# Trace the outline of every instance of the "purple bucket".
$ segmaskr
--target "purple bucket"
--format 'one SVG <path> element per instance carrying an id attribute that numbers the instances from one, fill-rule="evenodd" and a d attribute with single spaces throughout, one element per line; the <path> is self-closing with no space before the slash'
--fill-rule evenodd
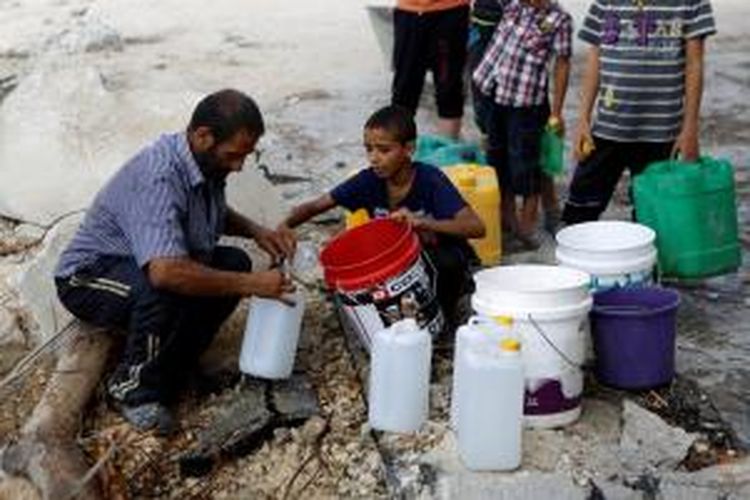
<path id="1" fill-rule="evenodd" d="M 669 383 L 674 376 L 676 325 L 676 311 L 680 301 L 679 293 L 670 289 L 653 287 L 649 288 L 615 289 L 594 294 L 594 305 L 590 315 L 594 348 L 596 356 L 597 379 L 604 384 L 623 389 L 646 389 Z"/>

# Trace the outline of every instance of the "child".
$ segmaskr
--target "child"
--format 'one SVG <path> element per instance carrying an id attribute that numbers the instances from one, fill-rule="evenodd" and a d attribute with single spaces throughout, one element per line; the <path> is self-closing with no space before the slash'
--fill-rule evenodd
<path id="1" fill-rule="evenodd" d="M 389 217 L 409 223 L 416 229 L 425 250 L 438 271 L 437 290 L 438 299 L 450 326 L 458 298 L 467 291 L 469 267 L 478 261 L 466 238 L 482 238 L 485 233 L 484 224 L 445 175 L 437 168 L 411 160 L 416 138 L 416 126 L 409 110 L 394 106 L 388 106 L 374 112 L 364 126 L 364 143 L 370 167 L 335 187 L 331 192 L 295 207 L 278 229 L 289 236 L 290 229 L 336 206 L 343 206 L 351 212 L 364 207 L 371 218 Z"/>
<path id="2" fill-rule="evenodd" d="M 502 192 L 502 214 L 505 227 L 510 229 L 526 249 L 536 249 L 539 245 L 534 236 L 540 193 L 542 189 L 542 173 L 539 163 L 541 134 L 548 120 L 557 123 L 561 134 L 564 130 L 562 112 L 568 81 L 572 48 L 572 18 L 556 2 L 549 0 L 512 0 L 505 8 L 491 41 L 473 75 L 473 80 L 481 92 L 493 97 L 488 122 L 488 160 L 498 171 Z M 548 65 L 553 56 L 555 60 L 553 74 L 554 83 L 551 110 L 548 101 Z M 516 213 L 516 194 L 524 198 L 519 218 Z"/>
<path id="3" fill-rule="evenodd" d="M 438 133 L 457 140 L 461 129 L 464 99 L 464 72 L 469 12 L 469 0 L 397 0 L 393 18 L 394 35 L 393 60 L 392 104 L 405 107 L 416 113 L 427 71 L 431 71 L 435 88 L 435 95 L 438 117 Z"/>
<path id="4" fill-rule="evenodd" d="M 698 117 L 702 91 L 704 38 L 716 32 L 709 0 L 597 0 L 592 3 L 578 37 L 591 44 L 583 81 L 579 123 L 574 145 L 575 155 L 579 163 L 573 176 L 563 214 L 563 221 L 567 224 L 596 220 L 606 208 L 624 169 L 628 167 L 633 176 L 642 172 L 649 163 L 666 159 L 679 152 L 687 162 L 699 158 Z M 590 118 L 596 100 L 597 111 L 592 128 Z"/>

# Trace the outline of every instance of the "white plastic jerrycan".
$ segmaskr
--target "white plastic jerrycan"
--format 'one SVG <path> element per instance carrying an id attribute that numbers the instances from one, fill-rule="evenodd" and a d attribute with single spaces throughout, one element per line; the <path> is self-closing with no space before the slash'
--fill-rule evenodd
<path id="1" fill-rule="evenodd" d="M 292 373 L 304 310 L 304 294 L 298 290 L 286 297 L 294 301 L 293 307 L 278 300 L 256 297 L 251 298 L 240 356 L 240 370 L 245 373 L 267 379 L 287 379 Z"/>
<path id="2" fill-rule="evenodd" d="M 464 351 L 465 362 L 460 383 L 458 400 L 460 417 L 457 431 L 459 454 L 467 468 L 478 471 L 511 470 L 520 466 L 524 392 L 524 375 L 518 340 L 507 338 L 492 350 L 469 348 Z"/>
<path id="3" fill-rule="evenodd" d="M 450 415 L 450 426 L 455 432 L 458 427 L 458 385 L 462 377 L 463 362 L 465 358 L 461 354 L 466 348 L 494 349 L 503 338 L 511 336 L 512 319 L 500 320 L 484 316 L 475 315 L 470 318 L 466 324 L 459 327 L 456 333 L 455 343 Z"/>
<path id="4" fill-rule="evenodd" d="M 369 423 L 373 429 L 403 433 L 417 431 L 427 419 L 429 407 L 429 387 L 431 356 L 431 336 L 426 330 L 420 329 L 414 319 L 409 318 L 397 322 L 389 327 L 376 332 L 373 339 L 369 383 Z"/>

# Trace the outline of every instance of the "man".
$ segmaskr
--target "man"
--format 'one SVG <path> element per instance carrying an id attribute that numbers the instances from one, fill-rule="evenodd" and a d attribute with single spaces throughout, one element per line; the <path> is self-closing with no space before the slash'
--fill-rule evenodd
<path id="1" fill-rule="evenodd" d="M 185 378 L 241 297 L 253 295 L 278 299 L 294 289 L 289 280 L 277 270 L 251 272 L 251 261 L 241 249 L 216 245 L 221 234 L 250 237 L 275 260 L 292 253 L 292 242 L 243 216 L 225 204 L 225 180 L 229 173 L 239 171 L 265 130 L 261 113 L 251 98 L 235 90 L 223 90 L 205 97 L 196 107 L 186 132 L 164 135 L 130 159 L 99 192 L 69 246 L 62 254 L 55 276 L 59 297 L 66 308 L 79 318 L 97 325 L 121 327 L 128 331 L 124 352 L 108 384 L 108 391 L 126 419 L 138 428 L 169 432 L 174 424 L 166 405 L 173 399 Z"/>
<path id="2" fill-rule="evenodd" d="M 679 153 L 686 162 L 699 158 L 699 113 L 703 87 L 703 68 L 705 39 L 716 32 L 710 0 L 593 0 L 578 37 L 590 45 L 582 84 L 580 116 L 574 143 L 574 153 L 579 163 L 572 179 L 562 218 L 566 225 L 595 220 L 605 211 L 623 171 L 627 167 L 633 176 L 638 175 L 652 162 L 665 160 Z M 595 105 L 596 114 L 592 125 L 591 116 Z"/>

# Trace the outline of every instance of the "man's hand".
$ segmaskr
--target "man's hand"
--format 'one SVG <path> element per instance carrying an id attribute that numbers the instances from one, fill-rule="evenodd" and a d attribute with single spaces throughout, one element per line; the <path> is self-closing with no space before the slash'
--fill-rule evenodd
<path id="1" fill-rule="evenodd" d="M 289 233 L 283 235 L 279 232 L 263 227 L 256 229 L 254 238 L 259 247 L 269 254 L 274 264 L 278 263 L 284 258 L 291 258 L 294 253 L 296 243 L 295 242 L 293 233 L 291 233 L 291 241 Z"/>
<path id="2" fill-rule="evenodd" d="M 286 254 L 289 257 L 293 256 L 296 251 L 297 240 L 295 232 L 291 228 L 285 224 L 281 223 L 276 230 L 280 243 Z"/>
<path id="3" fill-rule="evenodd" d="M 698 135 L 697 130 L 692 127 L 683 127 L 674 144 L 671 157 L 675 158 L 679 153 L 683 161 L 690 162 L 698 160 L 700 155 Z"/>
<path id="4" fill-rule="evenodd" d="M 291 280 L 278 269 L 255 272 L 251 273 L 252 279 L 251 294 L 259 297 L 281 299 L 283 295 L 294 292 L 295 288 Z"/>

